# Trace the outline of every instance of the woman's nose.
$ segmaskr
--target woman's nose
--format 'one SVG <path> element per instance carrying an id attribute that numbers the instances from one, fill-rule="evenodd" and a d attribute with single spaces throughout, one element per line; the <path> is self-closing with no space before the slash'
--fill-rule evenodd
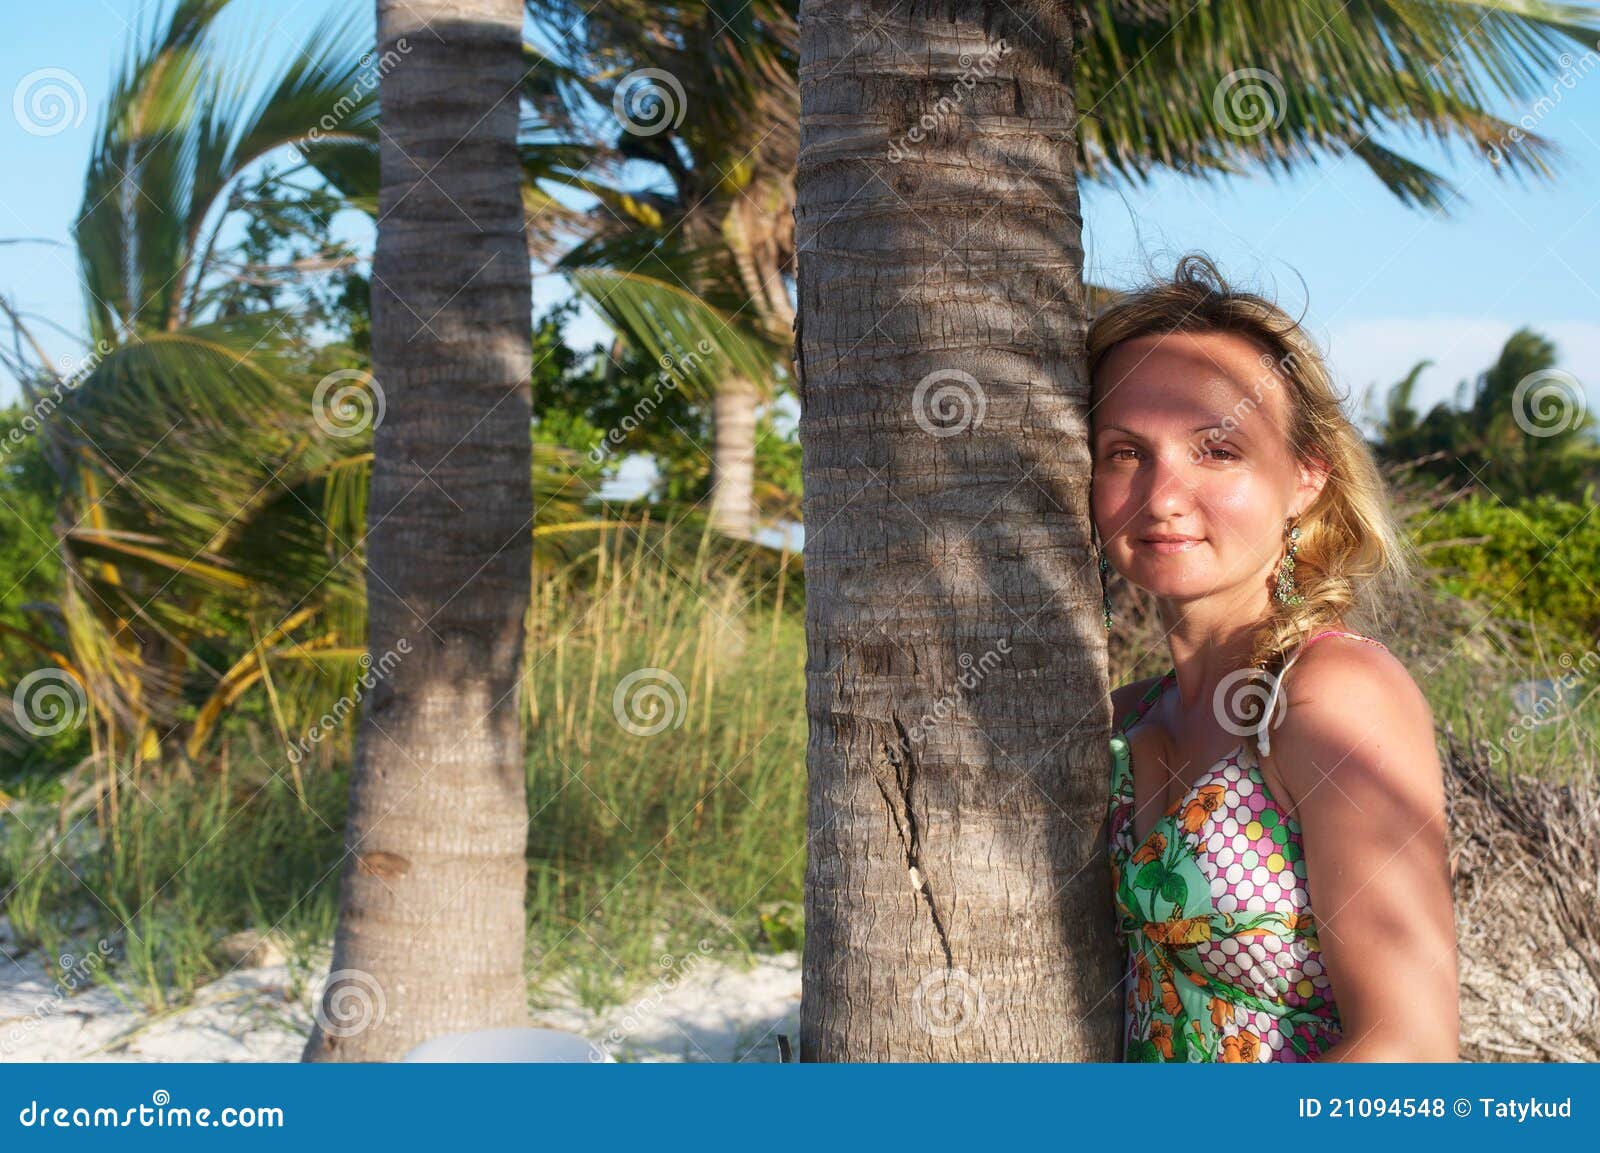
<path id="1" fill-rule="evenodd" d="M 1160 454 L 1153 457 L 1149 469 L 1149 486 L 1146 497 L 1148 508 L 1152 514 L 1163 518 L 1183 514 L 1191 510 L 1194 499 L 1194 488 L 1189 472 L 1189 460 L 1186 452 Z"/>

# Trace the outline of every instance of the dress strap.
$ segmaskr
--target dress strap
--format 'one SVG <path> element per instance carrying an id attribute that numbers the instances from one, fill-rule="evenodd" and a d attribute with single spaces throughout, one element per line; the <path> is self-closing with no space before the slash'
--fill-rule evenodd
<path id="1" fill-rule="evenodd" d="M 1170 669 L 1149 687 L 1133 711 L 1114 729 L 1114 735 L 1122 735 L 1132 725 L 1138 722 L 1149 710 L 1159 698 L 1168 683 L 1175 678 L 1175 669 Z"/>
<path id="2" fill-rule="evenodd" d="M 1270 755 L 1270 741 L 1269 730 L 1277 705 L 1279 692 L 1290 668 L 1311 645 L 1326 636 L 1335 635 L 1346 636 L 1385 648 L 1382 642 L 1347 630 L 1328 628 L 1319 631 L 1301 644 L 1286 662 L 1282 670 L 1274 679 L 1262 717 L 1255 730 L 1255 734 L 1261 755 Z"/>

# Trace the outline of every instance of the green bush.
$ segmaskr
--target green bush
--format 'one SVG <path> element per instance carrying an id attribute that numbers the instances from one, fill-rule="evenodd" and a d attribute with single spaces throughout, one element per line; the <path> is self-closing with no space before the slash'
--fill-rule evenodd
<path id="1" fill-rule="evenodd" d="M 1440 584 L 1451 593 L 1471 600 L 1496 617 L 1524 621 L 1554 633 L 1559 641 L 1586 641 L 1600 632 L 1600 521 L 1594 505 L 1580 505 L 1544 496 L 1511 505 L 1473 495 L 1430 516 L 1412 534 Z"/>

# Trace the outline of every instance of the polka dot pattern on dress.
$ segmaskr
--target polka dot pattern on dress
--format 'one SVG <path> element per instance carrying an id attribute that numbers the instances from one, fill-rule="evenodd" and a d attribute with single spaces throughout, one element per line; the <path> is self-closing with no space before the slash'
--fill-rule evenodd
<path id="1" fill-rule="evenodd" d="M 1134 794 L 1130 747 L 1123 732 L 1143 715 L 1175 675 L 1170 672 L 1150 688 L 1137 711 L 1111 739 L 1114 767 L 1108 821 L 1113 887 L 1121 933 L 1127 941 L 1124 1030 L 1128 1061 L 1313 1061 L 1340 1038 L 1339 1016 L 1316 934 L 1300 829 L 1275 801 L 1251 746 L 1246 742 L 1199 777 L 1184 798 L 1158 821 L 1142 844 L 1134 844 Z M 1335 631 L 1319 632 L 1307 644 Z"/>
<path id="2" fill-rule="evenodd" d="M 1187 829 L 1176 816 L 1162 819 L 1141 851 L 1150 859 L 1140 865 L 1158 863 L 1151 850 L 1158 839 L 1167 840 L 1204 880 L 1211 933 L 1188 948 L 1177 949 L 1130 934 L 1129 1040 L 1136 1046 L 1152 1034 L 1164 1040 L 1166 1033 L 1153 1019 L 1140 1031 L 1140 964 L 1134 955 L 1144 950 L 1152 1003 L 1161 1002 L 1163 984 L 1176 989 L 1180 980 L 1198 989 L 1202 980 L 1216 1003 L 1206 1009 L 1222 1045 L 1217 1060 L 1300 1061 L 1313 1058 L 1338 1033 L 1338 1018 L 1314 933 L 1299 830 L 1270 797 L 1252 755 L 1243 747 L 1216 765 L 1195 785 L 1221 785 L 1220 803 L 1197 828 Z M 1319 1018 L 1314 1026 L 1285 1022 L 1285 1009 Z M 1119 912 L 1132 921 L 1142 920 L 1119 894 Z M 1169 1005 L 1183 1006 L 1182 995 L 1166 998 Z M 1132 840 L 1127 828 L 1118 828 L 1123 843 Z M 1199 1036 L 1185 1039 L 1191 1052 Z M 1124 885 L 1133 870 L 1124 864 Z M 1173 974 L 1163 981 L 1163 963 Z"/>

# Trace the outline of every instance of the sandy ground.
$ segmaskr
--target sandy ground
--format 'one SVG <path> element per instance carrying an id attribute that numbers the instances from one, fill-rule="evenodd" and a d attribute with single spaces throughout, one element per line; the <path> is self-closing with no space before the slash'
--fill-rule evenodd
<path id="1" fill-rule="evenodd" d="M 298 1061 L 326 975 L 326 962 L 315 979 L 296 982 L 287 962 L 241 967 L 198 990 L 192 1004 L 156 1013 L 92 975 L 105 964 L 90 947 L 86 956 L 51 957 L 16 945 L 5 919 L 0 917 L 0 1061 Z M 798 954 L 760 955 L 749 969 L 720 958 L 692 956 L 637 988 L 627 1002 L 597 1014 L 560 995 L 532 1011 L 530 1024 L 569 1030 L 592 1040 L 620 1061 L 777 1061 L 777 1034 L 786 1033 L 797 1044 L 800 979 Z"/>

